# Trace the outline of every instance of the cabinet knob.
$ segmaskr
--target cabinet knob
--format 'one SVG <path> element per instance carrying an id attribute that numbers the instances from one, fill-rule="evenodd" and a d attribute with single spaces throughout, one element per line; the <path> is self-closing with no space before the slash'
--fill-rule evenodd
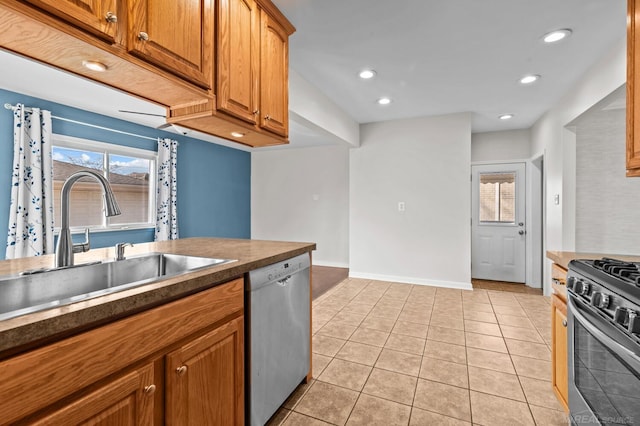
<path id="1" fill-rule="evenodd" d="M 186 365 L 182 365 L 176 369 L 176 373 L 181 376 L 185 374 L 187 371 L 187 367 Z"/>
<path id="2" fill-rule="evenodd" d="M 154 394 L 156 390 L 156 385 L 154 384 L 153 384 L 146 386 L 144 389 L 144 393 L 148 395 L 152 395 Z"/>
<path id="3" fill-rule="evenodd" d="M 562 325 L 565 327 L 567 327 L 567 321 L 566 319 L 562 321 Z"/>
<path id="4" fill-rule="evenodd" d="M 255 115 L 259 115 L 260 111 L 261 110 L 257 109 L 253 111 L 254 116 Z"/>
<path id="5" fill-rule="evenodd" d="M 267 121 L 271 119 L 270 115 L 265 115 L 265 120 L 267 120 Z"/>
<path id="6" fill-rule="evenodd" d="M 149 35 L 145 32 L 139 32 L 138 37 L 139 40 L 142 41 L 148 41 L 149 39 Z"/>
<path id="7" fill-rule="evenodd" d="M 118 19 L 116 14 L 112 12 L 107 12 L 105 18 L 108 23 L 117 23 L 117 21 Z"/>

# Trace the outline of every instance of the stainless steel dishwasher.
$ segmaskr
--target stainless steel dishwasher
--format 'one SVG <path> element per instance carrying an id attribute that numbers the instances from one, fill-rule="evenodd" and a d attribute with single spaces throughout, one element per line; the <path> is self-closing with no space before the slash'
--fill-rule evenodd
<path id="1" fill-rule="evenodd" d="M 304 254 L 287 260 L 249 272 L 248 284 L 245 288 L 246 326 L 246 405 L 248 423 L 252 426 L 263 426 L 308 374 L 310 363 L 310 255 Z"/>

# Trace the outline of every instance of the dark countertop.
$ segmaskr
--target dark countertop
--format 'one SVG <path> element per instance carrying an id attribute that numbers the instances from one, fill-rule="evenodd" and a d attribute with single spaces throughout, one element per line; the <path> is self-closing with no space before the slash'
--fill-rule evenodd
<path id="1" fill-rule="evenodd" d="M 242 276 L 249 271 L 315 250 L 315 243 L 288 242 L 210 238 L 189 238 L 171 241 L 137 244 L 126 249 L 126 256 L 156 252 L 238 260 L 231 263 L 211 267 L 126 290 L 38 312 L 0 321 L 0 359 L 14 354 L 109 322 L 214 286 Z M 0 261 L 0 275 L 13 275 L 26 270 L 53 266 L 53 254 L 41 257 Z M 75 255 L 75 265 L 114 257 L 114 248 L 102 248 Z"/>

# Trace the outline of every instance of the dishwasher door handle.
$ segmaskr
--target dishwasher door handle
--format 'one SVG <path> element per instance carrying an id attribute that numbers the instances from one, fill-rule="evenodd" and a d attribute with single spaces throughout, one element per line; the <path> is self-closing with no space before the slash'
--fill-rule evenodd
<path id="1" fill-rule="evenodd" d="M 288 276 L 281 280 L 277 281 L 278 284 L 284 287 L 285 286 L 288 284 L 291 279 L 291 275 Z"/>

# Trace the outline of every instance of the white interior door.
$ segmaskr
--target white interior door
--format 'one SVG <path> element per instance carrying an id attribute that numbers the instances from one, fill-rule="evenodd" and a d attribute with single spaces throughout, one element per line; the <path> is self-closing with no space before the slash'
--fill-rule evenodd
<path id="1" fill-rule="evenodd" d="M 526 249 L 525 214 L 525 163 L 500 164 L 472 166 L 472 278 L 512 282 L 525 282 L 525 253 Z"/>

